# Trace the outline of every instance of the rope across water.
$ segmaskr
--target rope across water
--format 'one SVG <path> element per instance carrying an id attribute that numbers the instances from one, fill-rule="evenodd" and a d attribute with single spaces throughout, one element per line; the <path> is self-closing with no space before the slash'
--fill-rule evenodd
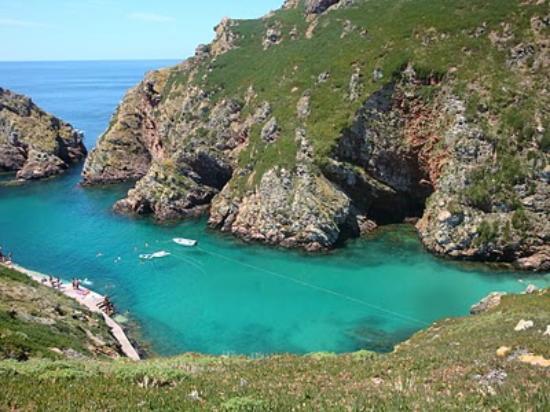
<path id="1" fill-rule="evenodd" d="M 256 266 L 224 255 L 219 253 L 207 250 L 198 246 L 195 249 L 207 254 L 247 268 L 262 272 L 270 275 L 299 285 L 305 287 L 346 300 L 350 302 L 370 308 L 386 315 L 386 316 L 404 321 L 424 327 L 430 325 L 430 323 L 380 307 L 367 302 L 361 299 L 346 295 L 342 293 L 298 279 L 267 269 Z"/>

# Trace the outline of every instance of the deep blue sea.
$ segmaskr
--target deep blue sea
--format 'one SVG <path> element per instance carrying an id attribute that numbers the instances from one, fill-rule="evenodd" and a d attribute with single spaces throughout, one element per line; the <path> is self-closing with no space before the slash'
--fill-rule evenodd
<path id="1" fill-rule="evenodd" d="M 87 278 L 96 290 L 111 296 L 120 312 L 132 320 L 141 338 L 156 354 L 171 355 L 189 351 L 216 354 L 306 353 L 319 351 L 346 352 L 361 349 L 386 350 L 437 319 L 466 315 L 471 305 L 492 291 L 522 291 L 530 282 L 540 286 L 550 286 L 550 275 L 539 276 L 492 270 L 484 266 L 447 262 L 434 257 L 424 251 L 413 229 L 404 225 L 388 228 L 369 238 L 349 242 L 345 247 L 327 255 L 315 256 L 246 244 L 207 229 L 204 219 L 171 226 L 160 226 L 147 219 L 135 220 L 113 214 L 110 206 L 129 189 L 124 186 L 84 189 L 78 186 L 80 167 L 63 176 L 54 180 L 15 187 L 0 187 L 0 245 L 13 252 L 16 262 L 32 269 L 70 279 L 74 277 Z M 126 90 L 136 84 L 148 70 L 176 63 L 171 61 L 134 61 L 130 62 L 78 62 L 0 63 L 0 86 L 31 96 L 38 105 L 85 131 L 87 148 L 92 148 Z M 199 239 L 199 248 L 185 249 L 170 242 L 175 236 Z M 173 255 L 161 260 L 141 262 L 138 254 L 167 250 Z"/>

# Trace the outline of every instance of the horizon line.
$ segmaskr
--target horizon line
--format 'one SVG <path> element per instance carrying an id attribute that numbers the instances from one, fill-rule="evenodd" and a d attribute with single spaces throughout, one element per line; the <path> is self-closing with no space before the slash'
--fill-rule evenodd
<path id="1" fill-rule="evenodd" d="M 0 60 L 0 64 L 5 63 L 41 63 L 70 62 L 121 62 L 144 61 L 184 61 L 186 58 L 137 58 L 115 59 L 56 59 L 40 59 L 18 60 Z"/>

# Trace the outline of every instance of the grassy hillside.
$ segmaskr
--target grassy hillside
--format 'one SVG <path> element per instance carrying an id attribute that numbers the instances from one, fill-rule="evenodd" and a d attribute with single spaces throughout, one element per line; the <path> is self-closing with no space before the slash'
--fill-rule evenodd
<path id="1" fill-rule="evenodd" d="M 471 1 L 457 0 L 428 1 L 379 0 L 375 1 L 357 1 L 355 6 L 332 11 L 318 18 L 313 25 L 305 19 L 303 1 L 297 8 L 278 11 L 261 20 L 235 21 L 231 28 L 237 37 L 235 49 L 205 62 L 192 82 L 208 92 L 212 102 L 238 96 L 244 100 L 248 89 L 252 86 L 257 94 L 255 102 L 270 101 L 282 135 L 273 145 L 262 141 L 259 128 L 253 131 L 248 147 L 240 156 L 240 166 L 253 165 L 256 185 L 265 172 L 275 165 L 282 165 L 292 169 L 296 158 L 295 130 L 302 125 L 295 113 L 299 99 L 306 93 L 310 96 L 311 115 L 305 125 L 314 145 L 317 159 L 321 162 L 328 156 L 342 130 L 349 126 L 357 110 L 369 96 L 398 75 L 410 63 L 421 77 L 448 77 L 447 82 L 458 96 L 470 102 L 470 116 L 477 121 L 481 119 L 494 138 L 503 140 L 502 150 L 515 152 L 519 147 L 506 147 L 507 143 L 518 140 L 519 146 L 532 144 L 536 122 L 535 109 L 541 109 L 537 96 L 538 85 L 544 84 L 548 74 L 545 67 L 533 67 L 533 61 L 529 62 L 527 71 L 509 70 L 510 47 L 523 41 L 532 43 L 531 18 L 548 12 L 545 2 L 506 0 Z M 166 85 L 165 92 L 175 97 L 188 80 L 188 73 L 176 67 Z M 280 43 L 265 50 L 262 41 L 270 27 L 282 33 Z M 496 47 L 489 36 L 491 32 L 513 36 L 508 46 Z M 350 75 L 360 73 L 360 83 L 356 98 L 350 99 Z M 479 103 L 485 104 L 487 112 L 502 118 L 497 126 L 476 110 Z M 545 134 L 537 136 L 544 151 L 550 143 L 549 125 L 547 118 L 544 125 Z M 444 85 L 427 85 L 422 93 L 427 97 L 434 95 Z M 249 179 L 235 179 L 234 184 L 251 184 Z M 325 82 L 317 81 L 321 73 L 329 73 Z M 382 77 L 373 76 L 376 70 Z"/>
<path id="2" fill-rule="evenodd" d="M 64 331 L 51 329 L 47 339 L 42 328 L 32 328 L 20 322 L 15 326 L 3 319 L 1 325 L 0 353 L 5 353 L 6 345 L 14 345 L 5 339 L 7 327 L 16 333 L 25 332 L 33 342 L 32 348 L 25 347 L 31 358 L 28 362 L 0 361 L 0 409 L 11 410 L 145 410 L 231 410 L 235 411 L 290 410 L 520 410 L 546 411 L 550 406 L 550 369 L 525 363 L 530 359 L 521 357 L 529 353 L 550 359 L 550 336 L 542 335 L 550 323 L 550 292 L 546 291 L 534 294 L 504 297 L 500 305 L 489 312 L 472 317 L 441 321 L 401 345 L 393 353 L 384 355 L 362 352 L 345 355 L 318 354 L 302 357 L 286 355 L 252 359 L 236 357 L 210 357 L 190 354 L 168 359 L 152 359 L 138 363 L 85 359 L 73 360 L 47 359 L 54 358 L 47 349 L 51 346 L 85 348 L 82 335 L 68 325 Z M 25 296 L 37 287 L 12 272 L 2 271 L 1 285 L 26 289 Z M 514 329 L 521 319 L 534 321 L 534 327 L 517 333 Z M 496 352 L 504 345 L 510 349 L 500 356 Z M 1 307 L 6 308 L 6 293 L 2 292 Z M 45 310 L 40 308 L 34 315 L 44 317 Z M 54 294 L 66 310 L 67 303 Z M 30 307 L 26 302 L 21 308 Z"/>
<path id="3" fill-rule="evenodd" d="M 0 266 L 0 360 L 11 359 L 24 362 L 30 358 L 56 359 L 97 357 L 102 358 L 119 356 L 118 345 L 101 317 L 84 309 L 75 301 L 49 288 L 38 284 L 19 272 Z"/>
<path id="4" fill-rule="evenodd" d="M 197 47 L 196 55 L 176 66 L 149 73 L 139 85 L 129 91 L 113 117 L 113 121 L 86 162 L 83 173 L 84 184 L 100 184 L 132 179 L 138 180 L 133 190 L 113 207 L 117 212 L 132 215 L 153 215 L 162 222 L 209 214 L 210 226 L 246 240 L 311 251 L 331 249 L 378 226 L 421 217 L 418 229 L 424 245 L 434 253 L 460 259 L 507 262 L 523 269 L 546 271 L 550 266 L 550 226 L 548 222 L 550 173 L 549 17 L 547 1 L 495 0 L 478 1 L 464 0 L 371 0 L 339 1 L 323 13 L 306 13 L 306 0 L 295 0 L 255 21 L 226 19 L 217 27 L 214 43 Z"/>

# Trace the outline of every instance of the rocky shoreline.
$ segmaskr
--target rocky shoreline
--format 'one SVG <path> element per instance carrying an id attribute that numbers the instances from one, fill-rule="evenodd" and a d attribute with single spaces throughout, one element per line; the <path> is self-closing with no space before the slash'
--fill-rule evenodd
<path id="1" fill-rule="evenodd" d="M 489 91 L 482 84 L 460 92 L 461 71 L 450 62 L 445 72 L 425 69 L 410 61 L 389 77 L 380 67 L 368 73 L 353 59 L 346 75 L 347 87 L 328 90 L 326 85 L 336 81 L 330 67 L 314 76 L 299 78 L 306 86 L 282 89 L 290 98 L 268 96 L 263 83 L 246 81 L 225 93 L 225 81 L 216 84 L 211 78 L 224 77 L 226 69 L 237 65 L 231 57 L 258 47 L 259 38 L 240 35 L 243 22 L 226 19 L 216 28 L 216 38 L 211 45 L 198 46 L 196 55 L 175 67 L 152 72 L 127 94 L 86 163 L 83 172 L 83 185 L 105 184 L 137 179 L 135 187 L 113 209 L 123 214 L 152 215 L 161 222 L 208 215 L 210 226 L 249 241 L 312 251 L 326 250 L 385 224 L 416 221 L 420 238 L 429 252 L 455 259 L 510 263 L 523 270 L 550 271 L 550 162 L 541 121 L 550 102 L 547 80 L 527 64 L 547 67 L 543 31 L 548 20 L 533 13 L 528 34 L 534 40 L 532 60 L 528 62 L 511 50 L 512 39 L 502 40 L 497 30 L 490 31 L 482 21 L 470 31 L 458 32 L 469 41 L 492 41 L 492 53 L 511 54 L 504 67 L 510 78 L 522 80 L 525 90 L 537 91 L 539 104 L 531 110 L 535 120 L 525 119 L 524 130 L 529 130 L 530 142 L 506 123 L 505 108 L 490 109 Z M 346 11 L 364 13 L 369 4 L 359 1 L 306 1 L 286 1 L 282 9 L 258 21 L 262 47 L 256 58 L 274 64 L 269 55 L 300 42 L 313 49 L 324 28 Z M 341 35 L 324 52 L 332 53 L 351 36 L 369 40 L 369 30 L 346 21 Z M 348 114 L 342 127 L 320 133 L 317 125 L 337 109 Z M 303 9 L 302 23 L 290 28 L 284 26 L 284 18 Z M 281 84 L 300 76 L 298 64 L 293 74 L 279 73 Z M 334 93 L 334 102 L 321 110 L 322 94 Z M 430 42 L 444 42 L 448 38 L 443 34 Z M 426 39 L 417 46 L 426 47 Z"/>
<path id="2" fill-rule="evenodd" d="M 120 345 L 120 349 L 126 357 L 134 361 L 138 361 L 141 359 L 139 353 L 130 341 L 123 329 L 115 320 L 98 308 L 97 304 L 104 300 L 104 296 L 90 290 L 82 289 L 89 292 L 86 295 L 80 294 L 65 287 L 59 292 L 75 300 L 84 308 L 93 313 L 100 314 L 111 331 L 112 335 Z M 15 270 L 27 276 L 42 285 L 46 285 L 43 281 L 49 277 L 44 274 L 29 270 L 13 263 L 8 265 L 4 263 L 0 263 L 4 267 Z"/>
<path id="3" fill-rule="evenodd" d="M 9 172 L 16 173 L 17 180 L 37 180 L 59 175 L 71 166 L 83 161 L 87 153 L 83 140 L 83 134 L 65 122 L 43 111 L 28 98 L 5 89 L 0 88 L 0 172 Z"/>

